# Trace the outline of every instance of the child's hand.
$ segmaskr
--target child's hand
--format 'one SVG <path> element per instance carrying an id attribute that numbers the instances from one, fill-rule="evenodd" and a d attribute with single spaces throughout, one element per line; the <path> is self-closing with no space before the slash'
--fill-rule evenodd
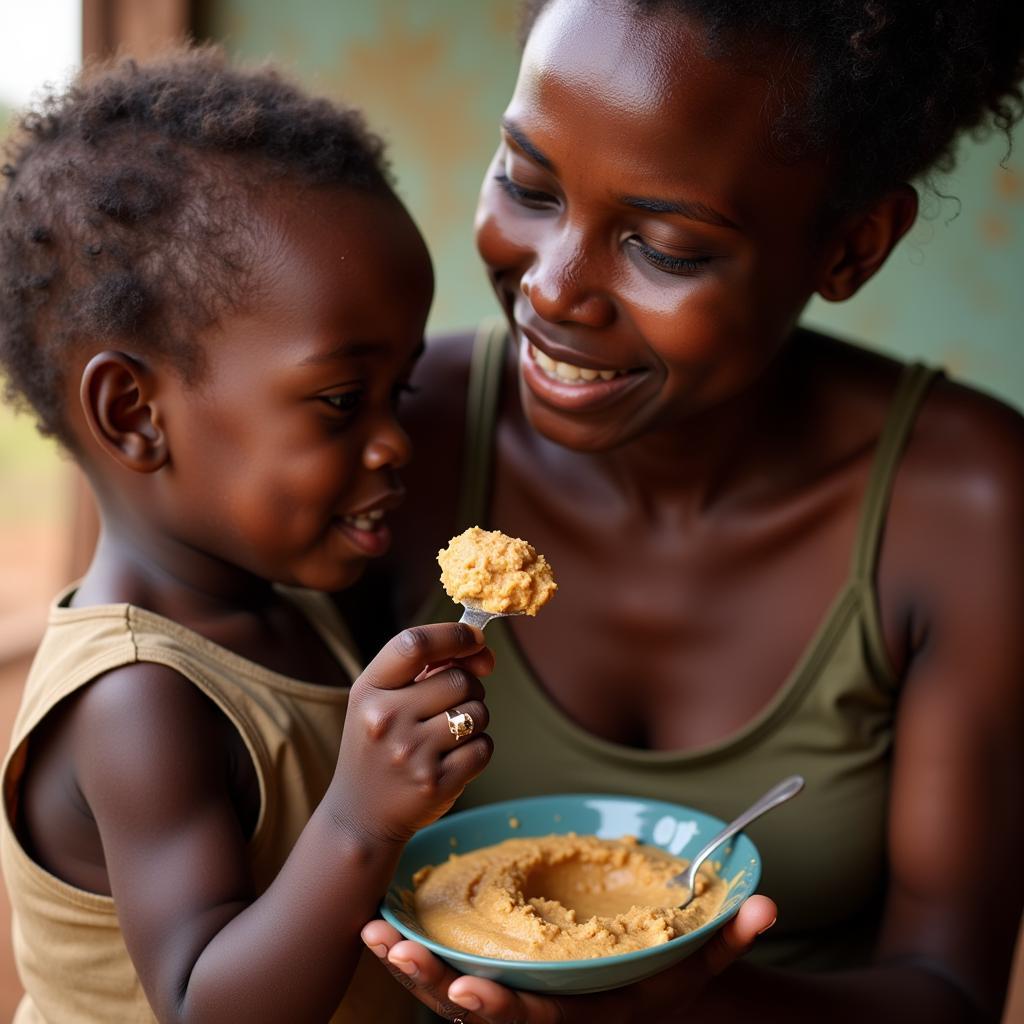
<path id="1" fill-rule="evenodd" d="M 409 628 L 391 639 L 352 685 L 335 779 L 341 823 L 363 835 L 390 842 L 404 842 L 418 829 L 434 821 L 449 809 L 468 782 L 482 771 L 492 754 L 492 741 L 485 733 L 489 720 L 479 676 L 491 673 L 494 661 L 480 630 L 457 622 Z M 472 730 L 460 738 L 453 733 L 447 712 L 471 716 Z M 445 666 L 416 681 L 426 665 Z"/>

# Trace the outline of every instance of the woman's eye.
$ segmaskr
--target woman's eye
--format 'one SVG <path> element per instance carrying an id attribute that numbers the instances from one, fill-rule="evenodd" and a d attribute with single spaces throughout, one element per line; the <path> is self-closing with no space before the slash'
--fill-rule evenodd
<path id="1" fill-rule="evenodd" d="M 520 204 L 532 208 L 547 208 L 554 204 L 554 198 L 546 193 L 526 188 L 515 182 L 506 173 L 499 173 L 493 178 L 505 192 L 514 200 Z"/>
<path id="2" fill-rule="evenodd" d="M 363 397 L 363 391 L 348 391 L 336 394 L 320 396 L 321 400 L 331 407 L 334 410 L 341 413 L 350 414 L 356 410 L 361 402 Z"/>
<path id="3" fill-rule="evenodd" d="M 703 266 L 710 262 L 711 256 L 687 257 L 672 256 L 650 246 L 637 236 L 633 236 L 628 241 L 648 263 L 665 272 L 675 274 L 684 274 L 696 272 Z"/>

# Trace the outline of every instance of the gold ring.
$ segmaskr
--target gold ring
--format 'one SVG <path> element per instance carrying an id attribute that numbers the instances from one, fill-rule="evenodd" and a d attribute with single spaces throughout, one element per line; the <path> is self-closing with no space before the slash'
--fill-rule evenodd
<path id="1" fill-rule="evenodd" d="M 454 735 L 457 741 L 468 737 L 474 731 L 474 722 L 472 716 L 465 712 L 453 714 L 451 711 L 445 711 L 450 732 Z"/>

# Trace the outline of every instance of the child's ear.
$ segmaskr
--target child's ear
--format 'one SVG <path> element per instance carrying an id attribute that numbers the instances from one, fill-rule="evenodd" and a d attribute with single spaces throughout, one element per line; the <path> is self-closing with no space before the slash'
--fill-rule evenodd
<path id="1" fill-rule="evenodd" d="M 155 379 L 153 373 L 140 361 L 120 351 L 103 351 L 93 356 L 86 365 L 81 377 L 80 400 L 91 433 L 102 449 L 124 467 L 135 472 L 151 473 L 165 465 L 168 458 L 167 440 L 155 404 Z"/>
<path id="2" fill-rule="evenodd" d="M 918 195 L 912 186 L 904 184 L 888 192 L 867 209 L 844 219 L 836 226 L 824 248 L 824 256 L 816 292 L 829 301 L 841 301 L 849 298 L 879 270 L 897 243 L 914 223 L 918 208 Z"/>

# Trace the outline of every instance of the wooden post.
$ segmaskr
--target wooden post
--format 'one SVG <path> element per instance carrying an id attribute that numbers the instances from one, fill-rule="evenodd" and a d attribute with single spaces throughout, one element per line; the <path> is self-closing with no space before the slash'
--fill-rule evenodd
<path id="1" fill-rule="evenodd" d="M 192 14 L 190 0 L 83 0 L 82 15 L 83 44 L 82 52 L 85 59 L 123 53 L 143 59 L 152 55 L 170 43 L 182 40 L 192 29 Z"/>

